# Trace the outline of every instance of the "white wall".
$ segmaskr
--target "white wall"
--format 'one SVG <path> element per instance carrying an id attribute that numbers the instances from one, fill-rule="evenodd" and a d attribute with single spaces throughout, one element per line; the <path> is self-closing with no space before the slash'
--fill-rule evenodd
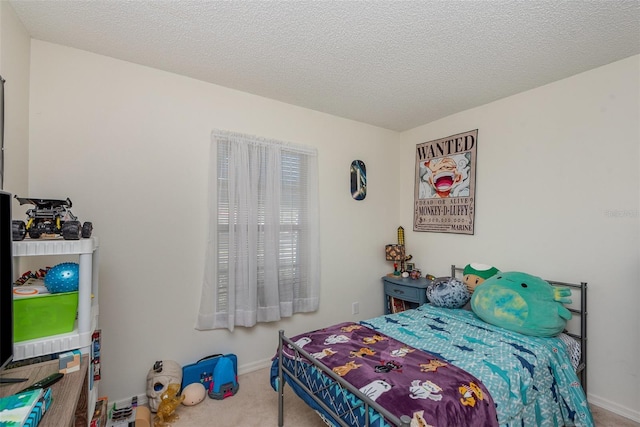
<path id="1" fill-rule="evenodd" d="M 504 271 L 517 270 L 556 280 L 589 282 L 588 388 L 590 401 L 640 421 L 640 370 L 637 360 L 640 349 L 639 285 L 640 269 L 640 175 L 640 57 L 636 56 L 434 122 L 403 133 L 400 156 L 407 167 L 399 170 L 403 184 L 400 203 L 403 207 L 402 222 L 406 225 L 408 251 L 418 255 L 415 263 L 436 275 L 446 275 L 451 262 L 462 266 L 472 261 L 492 264 Z M 416 144 L 444 137 L 478 128 L 475 235 L 412 232 L 413 181 Z"/>
<path id="2" fill-rule="evenodd" d="M 390 268 L 383 256 L 384 243 L 395 240 L 397 187 L 388 159 L 393 156 L 397 142 L 397 133 L 129 63 L 35 40 L 31 47 L 30 160 L 29 193 L 37 197 L 72 198 L 74 213 L 83 221 L 91 220 L 100 242 L 100 325 L 103 331 L 101 395 L 117 400 L 146 392 L 146 375 L 156 360 L 171 359 L 185 365 L 211 353 L 236 352 L 242 370 L 262 365 L 275 354 L 279 327 L 291 334 L 332 324 L 337 319 L 363 319 L 383 313 L 381 277 Z M 201 332 L 194 329 L 203 274 L 206 235 L 207 181 L 210 134 L 215 127 L 318 147 L 319 152 L 321 247 L 321 308 L 317 314 L 297 315 L 285 321 L 255 327 Z M 355 202 L 350 195 L 349 167 L 353 159 L 362 159 L 368 168 L 369 192 L 364 201 Z M 351 316 L 351 302 L 360 301 L 360 315 Z"/>
<path id="3" fill-rule="evenodd" d="M 4 190 L 19 194 L 26 192 L 28 184 L 28 134 L 30 41 L 30 37 L 17 17 L 12 7 L 6 2 L 0 2 L 0 74 L 5 80 L 5 118 L 4 141 L 5 150 L 4 175 Z M 14 210 L 18 209 L 18 204 L 16 200 L 13 207 Z"/>
<path id="4" fill-rule="evenodd" d="M 589 396 L 593 403 L 640 420 L 637 357 L 640 352 L 638 308 L 640 180 L 639 57 L 631 58 L 399 134 L 101 56 L 33 40 L 31 58 L 29 193 L 41 197 L 70 197 L 81 220 L 92 220 L 101 242 L 101 325 L 104 336 L 102 393 L 115 400 L 144 392 L 146 375 L 154 360 L 174 359 L 183 364 L 213 352 L 236 352 L 244 370 L 259 366 L 274 353 L 277 329 L 284 328 L 291 334 L 339 320 L 367 318 L 382 313 L 380 277 L 389 268 L 382 256 L 382 245 L 395 240 L 396 226 L 405 226 L 408 248 L 419 268 L 437 275 L 447 274 L 449 263 L 490 262 L 503 269 L 517 269 L 556 279 L 589 281 L 590 285 Z M 322 300 L 320 312 L 246 330 L 200 332 L 193 330 L 203 266 L 207 163 L 210 130 L 215 126 L 319 147 L 322 245 Z M 476 230 L 475 236 L 412 232 L 414 144 L 479 128 Z M 348 165 L 356 157 L 367 162 L 370 192 L 364 202 L 353 202 L 348 191 Z M 360 301 L 361 315 L 350 315 L 352 301 Z"/>

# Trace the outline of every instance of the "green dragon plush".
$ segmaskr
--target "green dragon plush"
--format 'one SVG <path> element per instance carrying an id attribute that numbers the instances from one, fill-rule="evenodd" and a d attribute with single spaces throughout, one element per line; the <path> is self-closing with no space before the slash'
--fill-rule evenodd
<path id="1" fill-rule="evenodd" d="M 571 303 L 570 296 L 572 291 L 566 287 L 556 287 L 552 286 L 541 278 L 520 272 L 504 272 L 492 276 L 476 287 L 471 299 L 471 307 L 475 314 L 486 322 L 492 324 L 527 335 L 543 337 L 555 336 L 564 330 L 567 320 L 571 319 L 571 313 L 563 304 Z"/>

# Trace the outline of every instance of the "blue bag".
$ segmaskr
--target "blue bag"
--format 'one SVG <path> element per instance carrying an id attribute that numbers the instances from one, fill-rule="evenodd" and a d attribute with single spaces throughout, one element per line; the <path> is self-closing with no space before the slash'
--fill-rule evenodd
<path id="1" fill-rule="evenodd" d="M 239 387 L 237 379 L 237 356 L 234 354 L 215 354 L 203 358 L 194 363 L 183 366 L 182 390 L 189 384 L 198 382 L 203 385 L 211 398 L 220 400 L 235 394 Z"/>

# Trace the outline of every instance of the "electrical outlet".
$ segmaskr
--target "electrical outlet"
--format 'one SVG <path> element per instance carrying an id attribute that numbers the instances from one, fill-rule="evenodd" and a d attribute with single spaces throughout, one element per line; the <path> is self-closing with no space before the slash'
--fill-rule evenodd
<path id="1" fill-rule="evenodd" d="M 354 315 L 359 313 L 359 302 L 353 302 L 352 305 L 352 314 L 354 314 Z"/>

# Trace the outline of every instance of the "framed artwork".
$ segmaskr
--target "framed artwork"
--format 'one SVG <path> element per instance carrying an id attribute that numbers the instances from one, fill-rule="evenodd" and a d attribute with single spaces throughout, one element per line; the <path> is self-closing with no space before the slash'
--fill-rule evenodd
<path id="1" fill-rule="evenodd" d="M 405 267 L 407 272 L 411 272 L 411 271 L 415 270 L 415 263 L 406 263 Z"/>
<path id="2" fill-rule="evenodd" d="M 477 141 L 478 129 L 423 143 L 417 144 L 416 150 L 414 199 L 414 231 L 425 231 L 474 235 L 475 213 L 475 186 Z"/>

